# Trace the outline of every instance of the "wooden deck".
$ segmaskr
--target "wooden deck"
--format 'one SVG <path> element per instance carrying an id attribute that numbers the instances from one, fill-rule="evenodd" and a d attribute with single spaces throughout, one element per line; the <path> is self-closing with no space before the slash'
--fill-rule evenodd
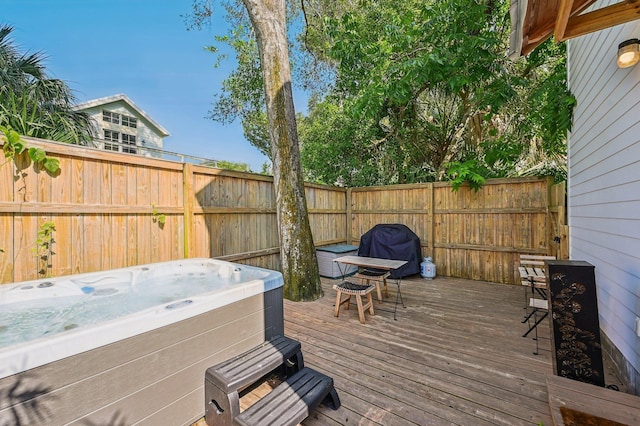
<path id="1" fill-rule="evenodd" d="M 391 297 L 381 304 L 374 298 L 375 316 L 366 315 L 366 324 L 360 324 L 355 304 L 347 311 L 341 310 L 339 318 L 332 316 L 336 293 L 331 286 L 341 280 L 322 279 L 325 296 L 313 302 L 284 301 L 285 335 L 301 341 L 305 364 L 332 377 L 343 406 L 337 411 L 321 406 L 303 422 L 302 426 L 349 425 L 461 425 L 465 426 L 488 425 L 553 425 L 547 388 L 547 375 L 552 375 L 548 318 L 539 327 L 539 355 L 534 355 L 535 343 L 530 337 L 521 337 L 528 327 L 521 323 L 524 312 L 524 287 L 442 277 L 427 281 L 417 276 L 403 280 L 401 286 L 406 308 L 398 307 L 397 320 L 387 310 L 394 307 L 395 285 L 389 285 Z M 266 382 L 240 398 L 241 411 L 271 391 L 273 384 Z M 605 362 L 606 383 L 623 387 Z M 193 426 L 207 426 L 203 418 Z"/>
<path id="2" fill-rule="evenodd" d="M 292 302 L 285 300 L 285 334 L 301 342 L 306 365 L 332 376 L 343 406 L 336 411 L 320 406 L 303 425 L 507 425 L 552 425 L 549 407 L 545 375 L 552 373 L 548 321 L 540 326 L 540 355 L 533 355 L 535 341 L 521 336 L 527 328 L 521 322 L 524 302 L 523 287 L 448 278 L 426 280 L 418 276 L 401 281 L 406 308 L 399 307 L 396 321 L 391 312 L 376 311 L 375 317 L 366 316 L 366 325 L 359 324 L 355 303 L 348 311 L 341 310 L 339 318 L 332 316 L 336 293 L 331 287 L 337 280 L 323 279 L 324 298 L 311 302 Z M 376 303 L 374 308 L 392 309 L 393 303 Z M 396 287 L 390 285 L 391 301 Z"/>

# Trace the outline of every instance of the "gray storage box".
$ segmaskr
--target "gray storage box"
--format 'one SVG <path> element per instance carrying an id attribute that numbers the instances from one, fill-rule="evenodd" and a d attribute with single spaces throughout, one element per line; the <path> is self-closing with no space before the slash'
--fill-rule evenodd
<path id="1" fill-rule="evenodd" d="M 329 278 L 340 278 L 344 275 L 345 276 L 351 275 L 358 271 L 356 265 L 338 264 L 332 260 L 336 258 L 349 255 L 357 255 L 358 246 L 343 244 L 329 246 L 316 247 L 316 251 L 320 275 Z"/>

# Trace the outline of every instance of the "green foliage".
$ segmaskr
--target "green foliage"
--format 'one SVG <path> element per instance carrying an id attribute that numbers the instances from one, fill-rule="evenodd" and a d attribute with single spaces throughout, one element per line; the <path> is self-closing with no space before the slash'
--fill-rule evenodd
<path id="1" fill-rule="evenodd" d="M 272 175 L 273 171 L 272 172 L 272 167 L 270 163 L 264 162 L 261 167 L 260 174 L 265 175 Z"/>
<path id="2" fill-rule="evenodd" d="M 314 0 L 301 3 L 302 9 L 296 9 L 297 2 L 289 3 L 291 47 L 293 52 L 294 82 L 313 92 L 307 117 L 298 116 L 298 127 L 304 175 L 311 181 L 349 186 L 423 182 L 449 179 L 450 165 L 475 161 L 473 172 L 485 178 L 541 173 L 562 179 L 565 174 L 566 135 L 570 127 L 575 100 L 566 85 L 566 54 L 564 45 L 546 42 L 526 58 L 513 62 L 506 57 L 510 28 L 508 1 L 428 0 L 379 0 L 375 2 L 340 0 Z M 210 48 L 221 61 L 226 47 L 235 53 L 238 66 L 225 81 L 222 94 L 217 95 L 210 117 L 223 122 L 240 118 L 247 138 L 265 154 L 270 155 L 261 76 L 256 45 L 248 18 L 240 2 L 226 2 L 225 11 L 234 28 L 230 33 L 216 37 L 219 47 Z M 202 24 L 210 18 L 214 4 L 205 0 L 194 0 L 192 23 Z"/>
<path id="3" fill-rule="evenodd" d="M 43 149 L 39 148 L 31 147 L 28 150 L 28 154 L 31 159 L 35 164 L 40 165 L 46 170 L 52 174 L 57 173 L 60 169 L 59 160 L 54 158 L 48 157 Z"/>
<path id="4" fill-rule="evenodd" d="M 166 216 L 163 214 L 159 213 L 155 205 L 156 204 L 152 204 L 152 220 L 154 223 L 158 223 L 159 227 L 162 229 L 164 226 L 166 222 Z"/>
<path id="5" fill-rule="evenodd" d="M 54 158 L 48 157 L 43 149 L 35 147 L 27 147 L 17 132 L 7 127 L 0 125 L 0 132 L 4 137 L 4 143 L 2 147 L 6 160 L 15 160 L 16 156 L 22 155 L 25 151 L 33 163 L 38 167 L 42 167 L 51 174 L 55 174 L 59 172 L 60 168 L 59 160 Z"/>
<path id="6" fill-rule="evenodd" d="M 213 105 L 207 117 L 221 123 L 230 123 L 240 119 L 246 139 L 268 157 L 272 157 L 266 115 L 263 79 L 257 43 L 251 21 L 241 1 L 211 2 L 207 0 L 193 0 L 191 13 L 182 16 L 188 29 L 201 29 L 210 26 L 212 16 L 223 14 L 232 27 L 227 34 L 218 34 L 214 37 L 215 45 L 207 46 L 206 50 L 215 55 L 215 66 L 218 67 L 223 61 L 232 60 L 236 66 L 223 81 L 221 93 L 214 94 Z M 331 84 L 333 77 L 333 68 L 326 54 L 329 44 L 324 25 L 324 12 L 341 10 L 350 4 L 351 0 L 337 0 L 332 2 L 287 2 L 287 12 L 289 48 L 292 65 L 293 85 L 306 90 L 317 90 L 324 93 Z M 316 19 L 305 19 L 306 25 L 301 22 L 301 15 L 306 8 L 307 18 L 313 17 Z"/>
<path id="7" fill-rule="evenodd" d="M 555 152 L 566 153 L 565 141 L 567 132 L 571 130 L 573 110 L 576 104 L 576 99 L 568 89 L 566 69 L 566 44 L 556 45 L 549 40 L 532 53 L 531 61 L 544 61 L 544 66 L 540 67 L 535 74 L 537 85 L 533 86 L 528 97 L 528 101 L 531 106 L 531 122 L 536 124 L 539 129 L 539 136 L 543 143 L 544 149 L 549 152 Z"/>
<path id="8" fill-rule="evenodd" d="M 265 111 L 256 109 L 252 109 L 247 111 L 243 114 L 242 123 L 245 138 L 254 146 L 259 149 L 261 153 L 268 157 L 271 157 L 271 149 L 270 138 L 268 130 L 268 119 Z"/>
<path id="9" fill-rule="evenodd" d="M 38 271 L 39 277 L 47 277 L 52 267 L 52 257 L 55 253 L 53 251 L 53 245 L 55 242 L 54 238 L 55 226 L 55 222 L 44 222 L 40 227 L 37 233 L 37 238 L 35 244 L 34 252 L 38 258 L 39 267 Z"/>
<path id="10" fill-rule="evenodd" d="M 354 125 L 375 126 L 384 133 L 370 132 L 376 139 L 365 140 L 351 139 L 352 143 L 375 148 L 383 157 L 376 163 L 384 169 L 368 184 L 418 182 L 448 179 L 451 164 L 475 164 L 454 174 L 475 185 L 478 181 L 476 174 L 485 178 L 511 176 L 536 171 L 561 176 L 557 155 L 565 154 L 566 132 L 569 128 L 574 100 L 566 86 L 565 52 L 563 47 L 547 47 L 535 56 L 512 63 L 505 55 L 510 27 L 507 2 L 470 2 L 466 0 L 424 1 L 409 0 L 401 3 L 383 0 L 376 3 L 376 8 L 361 2 L 338 17 L 327 19 L 325 24 L 332 41 L 329 55 L 336 65 L 336 83 L 334 92 L 311 108 L 335 102 Z M 320 175 L 316 168 L 332 169 L 333 164 L 310 163 L 303 156 L 303 165 L 309 176 Z M 301 132 L 302 148 L 308 150 L 321 139 L 325 149 L 329 139 L 308 138 Z M 312 109 L 308 119 L 315 117 Z"/>
<path id="11" fill-rule="evenodd" d="M 447 92 L 455 93 L 465 90 L 471 85 L 481 85 L 495 76 L 493 60 L 496 52 L 501 46 L 500 35 L 494 17 L 483 2 L 472 2 L 457 0 L 430 2 L 410 0 L 403 2 L 381 1 L 377 7 L 361 7 L 346 14 L 339 20 L 334 20 L 330 28 L 335 43 L 331 51 L 331 57 L 337 61 L 339 71 L 337 85 L 343 93 L 357 96 L 360 112 L 364 114 L 376 114 L 381 107 L 403 107 L 416 98 L 419 93 L 438 84 Z"/>
<path id="12" fill-rule="evenodd" d="M 466 183 L 476 192 L 484 185 L 485 181 L 484 174 L 485 176 L 485 170 L 480 166 L 476 160 L 468 160 L 462 163 L 459 162 L 447 163 L 447 174 L 452 184 L 452 191 L 458 191 L 461 185 Z"/>
<path id="13" fill-rule="evenodd" d="M 372 122 L 350 120 L 344 109 L 330 102 L 315 105 L 308 117 L 298 117 L 298 129 L 301 141 L 306 141 L 301 144 L 301 162 L 307 166 L 303 169 L 306 180 L 319 183 L 344 186 L 361 186 L 382 180 L 379 172 L 383 169 L 379 163 L 381 156 L 375 144 L 370 142 L 376 139 L 376 132 L 381 133 Z"/>
<path id="14" fill-rule="evenodd" d="M 226 19 L 234 25 L 228 34 L 219 34 L 214 37 L 217 45 L 207 46 L 206 50 L 216 55 L 215 67 L 218 67 L 229 55 L 224 52 L 232 51 L 235 56 L 236 69 L 232 71 L 222 83 L 222 92 L 214 95 L 213 106 L 207 117 L 221 123 L 230 123 L 241 119 L 245 136 L 249 142 L 261 151 L 266 156 L 271 157 L 271 152 L 265 107 L 264 85 L 261 70 L 258 47 L 251 23 L 245 9 L 240 2 L 222 2 Z M 222 13 L 215 10 L 213 5 L 206 0 L 194 0 L 192 13 L 183 17 L 188 27 L 199 29 L 209 24 L 214 13 Z"/>
<path id="15" fill-rule="evenodd" d="M 423 2 L 411 0 L 400 3 L 389 1 L 378 2 L 376 8 L 362 6 L 347 12 L 327 24 L 334 43 L 329 54 L 337 65 L 336 99 L 346 106 L 345 113 L 354 124 L 373 123 L 377 140 L 362 141 L 366 146 L 373 143 L 381 157 L 376 163 L 381 167 L 381 184 L 433 181 L 445 177 L 444 165 L 448 162 L 462 160 L 480 146 L 482 122 L 490 119 L 486 112 L 498 108 L 513 95 L 511 87 L 498 83 L 499 68 L 494 62 L 498 52 L 502 49 L 501 15 L 493 12 L 482 2 L 451 0 L 443 2 Z M 303 138 L 303 145 L 314 142 Z"/>
<path id="16" fill-rule="evenodd" d="M 4 126 L 0 126 L 0 131 L 4 135 L 3 142 L 4 142 L 3 147 L 4 156 L 9 160 L 15 159 L 16 155 L 22 154 L 26 148 L 25 144 L 21 139 L 18 133 Z"/>
<path id="17" fill-rule="evenodd" d="M 0 125 L 12 129 L 22 135 L 78 144 L 85 144 L 92 139 L 90 118 L 86 113 L 75 111 L 73 107 L 75 100 L 68 86 L 61 80 L 49 78 L 42 63 L 46 57 L 40 52 L 29 54 L 20 52 L 10 37 L 13 28 L 8 25 L 0 26 Z"/>
<path id="18" fill-rule="evenodd" d="M 238 119 L 242 121 L 245 137 L 265 155 L 270 157 L 270 143 L 267 128 L 267 121 L 264 109 L 265 102 L 264 97 L 264 89 L 259 60 L 258 48 L 254 39 L 249 36 L 251 30 L 249 26 L 240 25 L 230 36 L 215 37 L 218 42 L 228 44 L 236 53 L 237 67 L 223 82 L 223 92 L 214 97 L 213 107 L 208 116 L 212 120 L 224 123 L 230 123 Z"/>

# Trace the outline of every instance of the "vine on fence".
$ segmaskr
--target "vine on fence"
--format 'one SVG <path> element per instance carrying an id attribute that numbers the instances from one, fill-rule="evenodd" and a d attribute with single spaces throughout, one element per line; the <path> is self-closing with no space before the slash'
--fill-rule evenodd
<path id="1" fill-rule="evenodd" d="M 156 204 L 152 204 L 152 219 L 154 223 L 158 223 L 158 224 L 161 229 L 164 227 L 166 220 L 166 216 L 163 214 L 159 213 L 155 205 Z"/>
<path id="2" fill-rule="evenodd" d="M 13 160 L 15 162 L 16 157 L 26 152 L 29 157 L 36 167 L 42 167 L 42 168 L 53 174 L 57 173 L 60 169 L 59 159 L 48 157 L 43 149 L 35 147 L 27 147 L 26 145 L 18 133 L 8 127 L 0 126 L 0 140 L 4 141 L 2 148 L 7 161 Z M 15 176 L 20 177 L 17 166 Z"/>
<path id="3" fill-rule="evenodd" d="M 2 144 L 2 150 L 6 161 L 0 165 L 0 167 L 11 161 L 14 163 L 14 177 L 16 180 L 20 179 L 24 182 L 27 175 L 16 161 L 19 156 L 23 155 L 27 155 L 36 169 L 40 168 L 53 175 L 57 174 L 60 170 L 60 164 L 58 159 L 49 157 L 43 149 L 36 147 L 28 147 L 21 137 L 19 133 L 13 130 L 8 126 L 0 126 L 0 141 Z M 53 251 L 55 224 L 52 222 L 45 222 L 41 226 L 37 233 L 36 243 L 33 250 L 38 258 L 38 273 L 39 277 L 45 277 L 49 275 L 52 269 L 52 257 L 55 253 Z M 4 249 L 0 249 L 0 253 L 4 253 Z M 25 190 L 24 186 L 20 191 Z"/>
<path id="4" fill-rule="evenodd" d="M 38 274 L 40 278 L 47 277 L 49 272 L 52 270 L 52 257 L 55 253 L 53 251 L 53 245 L 55 242 L 54 238 L 55 226 L 55 222 L 44 222 L 41 226 L 37 234 L 36 245 L 34 251 L 38 258 L 39 265 L 38 268 Z"/>

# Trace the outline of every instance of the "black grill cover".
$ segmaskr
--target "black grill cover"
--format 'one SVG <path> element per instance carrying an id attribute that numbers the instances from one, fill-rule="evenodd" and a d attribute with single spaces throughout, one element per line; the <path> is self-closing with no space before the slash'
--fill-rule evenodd
<path id="1" fill-rule="evenodd" d="M 396 270 L 391 271 L 390 277 L 396 279 L 415 274 L 420 273 L 420 264 L 422 260 L 420 241 L 418 236 L 406 226 L 401 224 L 378 224 L 365 233 L 361 238 L 358 253 L 359 256 L 375 257 L 379 258 L 397 260 L 406 260 L 409 262 Z"/>

